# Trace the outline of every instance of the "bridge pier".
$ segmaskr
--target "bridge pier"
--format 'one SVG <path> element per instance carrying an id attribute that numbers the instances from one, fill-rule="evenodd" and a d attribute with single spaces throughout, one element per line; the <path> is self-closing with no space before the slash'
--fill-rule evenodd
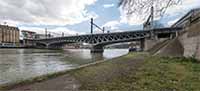
<path id="1" fill-rule="evenodd" d="M 92 53 L 103 53 L 104 51 L 103 47 L 92 47 L 90 51 Z"/>
<path id="2" fill-rule="evenodd" d="M 94 49 L 92 48 L 90 52 L 93 53 L 103 53 L 104 51 L 104 49 Z"/>
<path id="3" fill-rule="evenodd" d="M 144 51 L 145 49 L 145 39 L 141 39 L 140 41 L 140 45 L 141 51 Z"/>
<path id="4" fill-rule="evenodd" d="M 46 49 L 62 49 L 64 47 L 61 45 L 46 45 Z"/>

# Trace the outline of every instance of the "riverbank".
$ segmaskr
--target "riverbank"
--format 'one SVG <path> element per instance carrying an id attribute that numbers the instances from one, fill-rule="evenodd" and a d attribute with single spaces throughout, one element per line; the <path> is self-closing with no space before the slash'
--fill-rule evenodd
<path id="1" fill-rule="evenodd" d="M 149 56 L 142 54 L 138 55 L 132 54 L 127 55 L 121 58 L 106 62 L 105 63 L 94 66 L 87 67 L 83 69 L 78 70 L 74 72 L 70 73 L 71 74 L 81 83 L 80 90 L 105 91 L 116 91 L 114 90 L 121 91 L 198 91 L 200 88 L 200 65 L 199 61 L 193 58 L 172 58 L 153 56 Z"/>
<path id="2" fill-rule="evenodd" d="M 133 57 L 133 54 L 128 54 L 128 55 L 116 58 L 109 60 L 104 60 L 88 64 L 80 66 L 79 68 L 74 69 L 60 72 L 52 74 L 49 74 L 34 78 L 31 78 L 27 80 L 16 82 L 11 84 L 7 84 L 3 86 L 0 86 L 0 89 L 5 89 L 3 90 L 8 89 L 12 89 L 10 88 L 18 89 L 16 88 L 20 87 L 19 90 L 24 89 L 26 89 L 27 86 L 29 89 L 29 85 L 32 85 L 32 87 L 34 83 L 35 84 L 42 82 L 42 83 L 49 79 L 50 80 L 56 78 L 54 79 L 58 78 L 63 75 L 68 74 L 66 75 L 70 74 L 71 76 L 72 72 L 75 72 L 79 70 L 80 68 L 80 70 L 85 68 L 89 66 L 94 66 L 102 64 L 102 66 L 104 62 L 107 63 L 107 61 L 116 60 L 116 59 L 120 60 L 125 58 L 130 59 L 128 58 Z M 134 55 L 136 55 L 135 52 Z M 67 78 L 66 80 L 68 80 Z M 58 89 L 60 89 L 59 87 Z"/>
<path id="3" fill-rule="evenodd" d="M 135 54 L 137 53 L 129 53 L 128 55 L 106 61 L 102 61 L 98 63 L 87 65 L 78 69 L 76 69 L 47 76 L 45 76 L 42 78 L 38 78 L 37 82 L 32 82 L 30 85 L 30 82 L 24 82 L 24 84 L 20 84 L 11 88 L 12 91 L 18 90 L 22 91 L 31 90 L 52 90 L 56 91 L 65 90 L 89 90 L 96 91 L 96 90 L 100 91 L 104 90 L 107 91 L 111 91 L 115 90 L 122 91 L 132 90 L 137 91 L 195 91 L 200 89 L 199 84 L 200 86 L 200 65 L 198 61 L 194 59 L 190 58 L 166 58 L 154 56 L 153 57 L 143 53 Z"/>

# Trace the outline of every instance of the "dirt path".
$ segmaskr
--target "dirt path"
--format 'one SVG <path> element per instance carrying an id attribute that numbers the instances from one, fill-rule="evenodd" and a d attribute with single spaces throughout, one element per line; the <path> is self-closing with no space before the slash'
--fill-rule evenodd
<path id="1" fill-rule="evenodd" d="M 78 89 L 80 86 L 80 85 L 77 80 L 68 74 L 62 76 L 60 76 L 56 78 L 50 79 L 45 81 L 39 82 L 32 84 L 21 86 L 16 87 L 9 91 L 42 91 L 40 90 L 45 91 L 45 90 L 48 91 L 78 91 Z"/>

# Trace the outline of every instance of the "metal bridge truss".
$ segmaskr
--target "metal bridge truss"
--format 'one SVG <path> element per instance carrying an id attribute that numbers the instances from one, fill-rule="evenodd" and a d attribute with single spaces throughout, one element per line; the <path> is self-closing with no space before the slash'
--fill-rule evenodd
<path id="1" fill-rule="evenodd" d="M 47 46 L 57 45 L 71 43 L 87 43 L 95 46 L 98 45 L 106 45 L 115 43 L 126 42 L 138 40 L 151 37 L 151 35 L 150 31 L 152 32 L 153 30 L 154 35 L 163 34 L 174 34 L 182 28 L 159 28 L 161 29 L 145 30 L 136 31 L 118 32 L 113 33 L 95 34 L 82 35 L 74 36 L 60 37 L 44 39 L 32 40 L 28 40 L 35 43 L 39 43 L 43 44 Z"/>

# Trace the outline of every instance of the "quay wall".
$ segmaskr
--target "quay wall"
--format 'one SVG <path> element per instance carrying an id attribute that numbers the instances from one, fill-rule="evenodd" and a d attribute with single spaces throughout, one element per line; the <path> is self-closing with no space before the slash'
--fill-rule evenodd
<path id="1" fill-rule="evenodd" d="M 192 25 L 184 29 L 183 32 L 180 33 L 178 37 L 172 40 L 166 45 L 158 51 L 155 55 L 166 56 L 175 56 L 182 57 L 180 56 L 188 57 L 192 57 L 200 60 L 200 22 L 197 23 Z"/>

